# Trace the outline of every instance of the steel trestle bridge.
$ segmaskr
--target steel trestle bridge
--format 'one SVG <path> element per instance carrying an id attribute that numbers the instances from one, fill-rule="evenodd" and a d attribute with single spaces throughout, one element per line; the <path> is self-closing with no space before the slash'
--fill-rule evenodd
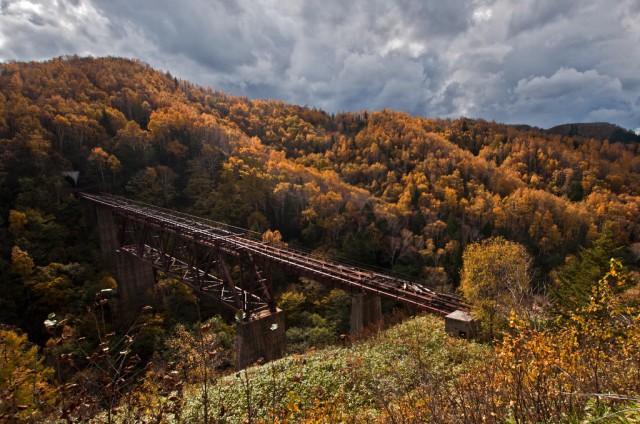
<path id="1" fill-rule="evenodd" d="M 270 278 L 278 268 L 290 275 L 307 278 L 354 293 L 364 293 L 388 298 L 434 314 L 445 315 L 457 310 L 468 310 L 469 306 L 456 295 L 432 290 L 416 282 L 334 260 L 317 257 L 307 252 L 278 243 L 264 242 L 248 231 L 194 216 L 110 195 L 99 195 L 80 193 L 80 197 L 113 215 L 118 238 L 117 242 L 120 252 L 133 256 L 160 271 L 175 278 L 197 291 L 216 300 L 243 318 L 265 311 L 276 312 L 276 306 Z"/>

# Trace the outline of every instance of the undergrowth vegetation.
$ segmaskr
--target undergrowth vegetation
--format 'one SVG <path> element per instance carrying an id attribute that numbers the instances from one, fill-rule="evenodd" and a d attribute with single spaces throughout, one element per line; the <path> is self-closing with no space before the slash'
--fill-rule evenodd
<path id="1" fill-rule="evenodd" d="M 479 366 L 488 354 L 488 347 L 449 337 L 443 330 L 442 320 L 432 316 L 422 316 L 402 323 L 348 347 L 332 347 L 302 355 L 294 355 L 260 366 L 252 367 L 220 379 L 211 391 L 211 401 L 220 419 L 230 422 L 241 422 L 245 419 L 270 422 L 317 418 L 332 411 L 346 417 L 355 417 L 367 421 L 381 418 L 386 408 L 405 396 L 409 395 L 425 385 L 453 381 L 474 366 Z M 202 405 L 196 402 L 189 404 L 183 416 L 198 419 Z M 198 389 L 193 388 L 190 398 L 199 399 Z"/>
<path id="2" fill-rule="evenodd" d="M 567 320 L 540 322 L 512 314 L 509 331 L 494 346 L 453 338 L 444 333 L 442 320 L 431 316 L 423 316 L 403 322 L 348 347 L 334 347 L 301 355 L 295 355 L 264 365 L 253 367 L 219 379 L 211 389 L 210 401 L 221 422 L 386 422 L 397 423 L 450 422 L 610 422 L 631 423 L 640 421 L 640 311 L 615 293 L 629 285 L 621 264 L 612 260 L 610 271 L 593 285 L 588 304 L 574 311 Z M 202 403 L 188 402 L 183 417 L 200 420 Z M 187 398 L 200 400 L 199 389 L 187 389 Z"/>

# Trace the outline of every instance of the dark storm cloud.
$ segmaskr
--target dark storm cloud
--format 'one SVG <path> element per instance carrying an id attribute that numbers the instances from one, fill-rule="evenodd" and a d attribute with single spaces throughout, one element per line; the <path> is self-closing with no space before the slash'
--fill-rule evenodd
<path id="1" fill-rule="evenodd" d="M 0 0 L 0 59 L 31 60 L 66 54 L 134 56 L 175 75 L 234 94 L 274 99 L 320 107 L 330 111 L 392 108 L 423 116 L 457 117 L 464 115 L 514 123 L 519 122 L 546 127 L 567 121 L 609 120 L 629 128 L 640 128 L 640 79 L 637 70 L 640 66 L 640 4 L 635 0 L 606 1 L 602 0 L 454 0 L 445 2 L 432 0 L 328 0 L 324 2 L 271 0 L 191 0 L 178 2 L 166 0 Z"/>
<path id="2" fill-rule="evenodd" d="M 96 5 L 108 16 L 116 21 L 128 22 L 161 52 L 175 56 L 183 56 L 209 69 L 223 72 L 233 72 L 238 66 L 256 66 L 262 54 L 268 55 L 279 72 L 286 68 L 293 42 L 282 35 L 278 27 L 265 16 L 261 16 L 258 9 L 229 0 L 223 2 L 211 1 L 178 2 L 173 0 L 154 0 L 133 2 L 128 0 L 95 0 Z"/>
<path id="3" fill-rule="evenodd" d="M 555 0 L 536 0 L 538 1 L 522 2 L 519 8 L 514 8 L 512 17 L 509 22 L 508 27 L 508 32 L 510 37 L 516 36 L 523 32 L 529 32 L 539 28 L 543 28 L 561 20 L 566 18 L 570 18 L 570 14 L 574 13 L 573 10 L 580 7 L 580 0 L 565 0 L 561 1 Z"/>
<path id="4" fill-rule="evenodd" d="M 443 36 L 452 36 L 467 31 L 472 24 L 472 15 L 475 9 L 474 2 L 464 0 L 434 1 L 430 2 L 410 0 L 401 0 L 397 2 L 397 6 L 400 11 L 404 21 L 409 24 L 416 35 L 422 38 L 426 37 Z"/>
<path id="5" fill-rule="evenodd" d="M 71 54 L 98 56 L 112 54 L 116 52 L 133 54 L 132 50 L 127 48 L 133 39 L 113 38 L 109 19 L 101 15 L 91 3 L 80 0 L 57 1 L 53 0 L 0 0 L 0 60 L 44 60 L 55 56 Z"/>

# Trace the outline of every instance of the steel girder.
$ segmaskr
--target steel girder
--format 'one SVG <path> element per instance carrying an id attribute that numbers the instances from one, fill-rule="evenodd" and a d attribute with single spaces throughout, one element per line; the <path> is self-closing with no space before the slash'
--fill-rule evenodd
<path id="1" fill-rule="evenodd" d="M 253 314 L 266 309 L 275 311 L 276 307 L 270 287 L 270 283 L 264 272 L 259 269 L 249 252 L 228 248 L 222 239 L 217 243 L 199 240 L 187 231 L 177 231 L 171 227 L 137 218 L 128 214 L 121 214 L 115 209 L 117 226 L 120 232 L 119 239 L 120 251 L 134 256 L 165 274 L 175 278 L 197 291 L 212 298 L 235 313 L 242 312 L 239 317 L 248 318 Z"/>

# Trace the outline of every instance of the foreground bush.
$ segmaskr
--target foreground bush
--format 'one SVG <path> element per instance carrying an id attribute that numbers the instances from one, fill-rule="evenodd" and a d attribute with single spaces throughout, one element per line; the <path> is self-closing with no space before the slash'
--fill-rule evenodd
<path id="1" fill-rule="evenodd" d="M 549 422 L 580 422 L 585 419 L 606 422 L 640 422 L 640 312 L 637 308 L 625 305 L 615 293 L 628 284 L 619 263 L 612 260 L 610 271 L 593 287 L 589 303 L 571 314 L 569 320 L 559 322 L 550 328 L 540 329 L 531 323 L 512 317 L 511 325 L 512 329 L 487 357 L 484 363 L 467 370 L 457 378 L 437 384 L 427 383 L 401 397 L 387 412 L 381 421 L 402 422 L 510 422 L 526 423 Z"/>

